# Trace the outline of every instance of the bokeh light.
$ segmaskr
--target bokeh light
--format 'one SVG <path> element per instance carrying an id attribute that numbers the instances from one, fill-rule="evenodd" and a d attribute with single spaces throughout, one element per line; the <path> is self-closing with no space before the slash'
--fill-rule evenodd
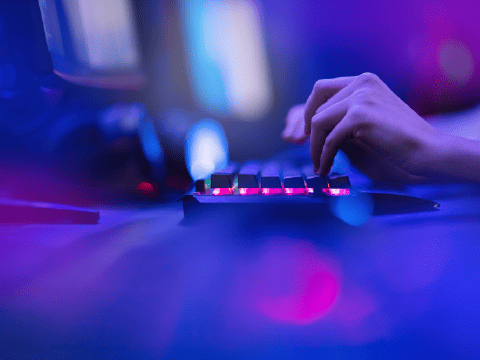
<path id="1" fill-rule="evenodd" d="M 228 165 L 228 143 L 223 129 L 219 123 L 214 120 L 209 119 L 205 119 L 194 125 L 188 132 L 185 143 L 185 153 L 187 168 L 193 180 L 206 179 L 215 171 L 219 171 L 223 168 Z"/>
<path id="2" fill-rule="evenodd" d="M 128 135 L 129 136 L 135 134 L 140 124 L 146 116 L 147 112 L 145 107 L 142 103 L 124 104 L 118 103 L 104 109 L 98 113 L 98 123 L 103 135 L 108 139 L 114 139 L 120 136 Z"/>
<path id="3" fill-rule="evenodd" d="M 159 188 L 157 184 L 153 182 L 148 181 L 138 184 L 137 189 L 137 194 L 138 194 L 147 198 L 155 198 L 159 193 Z"/>
<path id="4" fill-rule="evenodd" d="M 332 310 L 340 293 L 341 284 L 338 267 L 330 257 L 319 252 L 314 245 L 308 242 L 283 238 L 273 238 L 266 245 L 254 262 L 241 269 L 244 281 L 248 283 L 248 294 L 238 293 L 239 301 L 244 301 L 255 310 L 272 320 L 298 325 L 306 325 L 322 318 Z"/>
<path id="5" fill-rule="evenodd" d="M 331 173 L 335 173 L 344 174 L 347 172 L 350 167 L 350 161 L 348 157 L 343 151 L 339 150 L 336 155 L 334 159 L 334 162 L 331 169 Z"/>
<path id="6" fill-rule="evenodd" d="M 373 200 L 369 194 L 351 191 L 351 196 L 333 196 L 329 198 L 329 208 L 332 213 L 346 223 L 355 226 L 363 225 L 373 214 Z"/>
<path id="7" fill-rule="evenodd" d="M 145 156 L 150 163 L 155 166 L 158 165 L 163 164 L 164 160 L 164 154 L 160 143 L 156 133 L 154 125 L 151 119 L 147 118 L 141 123 L 138 129 L 138 133 Z"/>
<path id="8" fill-rule="evenodd" d="M 185 38 L 194 94 L 199 104 L 209 111 L 220 115 L 232 115 L 243 120 L 256 120 L 266 112 L 272 104 L 273 92 L 267 61 L 267 57 L 258 10 L 251 1 L 210 1 L 203 0 L 192 2 L 184 1 L 182 14 L 185 31 Z"/>
<path id="9" fill-rule="evenodd" d="M 439 49 L 439 62 L 444 73 L 451 81 L 460 86 L 466 85 L 471 80 L 474 66 L 474 62 L 471 51 L 465 44 L 458 40 L 451 39 L 442 43 Z"/>

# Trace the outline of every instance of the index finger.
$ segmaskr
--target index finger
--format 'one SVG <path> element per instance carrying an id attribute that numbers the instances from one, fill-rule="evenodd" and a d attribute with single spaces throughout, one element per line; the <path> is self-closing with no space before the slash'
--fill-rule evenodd
<path id="1" fill-rule="evenodd" d="M 305 108 L 305 134 L 311 134 L 311 121 L 317 110 L 317 109 L 339 91 L 350 84 L 357 77 L 355 76 L 353 77 L 343 77 L 332 79 L 328 79 L 318 80 L 315 84 L 313 88 L 312 92 L 309 96 Z"/>

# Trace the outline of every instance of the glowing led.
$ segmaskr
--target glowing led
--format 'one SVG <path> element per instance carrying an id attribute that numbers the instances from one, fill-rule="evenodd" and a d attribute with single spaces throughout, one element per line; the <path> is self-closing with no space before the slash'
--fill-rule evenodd
<path id="1" fill-rule="evenodd" d="M 231 195 L 233 193 L 234 189 L 232 188 L 214 188 L 212 192 L 213 195 Z"/>
<path id="2" fill-rule="evenodd" d="M 330 194 L 336 196 L 350 195 L 350 190 L 348 189 L 334 189 L 330 188 Z"/>
<path id="3" fill-rule="evenodd" d="M 240 195 L 255 195 L 259 193 L 259 188 L 240 188 L 239 191 Z"/>
<path id="4" fill-rule="evenodd" d="M 348 189 L 329 188 L 328 188 L 325 188 L 321 190 L 328 195 L 335 196 L 339 196 L 350 195 L 350 190 Z"/>
<path id="5" fill-rule="evenodd" d="M 262 194 L 265 195 L 276 195 L 284 193 L 282 188 L 262 188 Z"/>
<path id="6" fill-rule="evenodd" d="M 307 191 L 303 188 L 285 188 L 285 193 L 288 195 L 304 195 L 306 192 Z"/>
<path id="7" fill-rule="evenodd" d="M 309 194 L 313 194 L 314 193 L 314 189 L 312 188 L 307 188 L 308 195 Z"/>
<path id="8" fill-rule="evenodd" d="M 193 180 L 204 179 L 208 178 L 213 172 L 218 171 L 228 165 L 228 145 L 225 134 L 222 127 L 214 120 L 207 119 L 199 122 L 190 129 L 185 140 L 185 154 L 187 167 Z"/>

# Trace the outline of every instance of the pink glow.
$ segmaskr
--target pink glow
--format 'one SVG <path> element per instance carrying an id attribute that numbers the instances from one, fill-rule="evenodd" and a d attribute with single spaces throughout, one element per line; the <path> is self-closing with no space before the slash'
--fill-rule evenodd
<path id="1" fill-rule="evenodd" d="M 288 195 L 305 195 L 307 191 L 305 188 L 285 188 L 285 193 Z"/>
<path id="2" fill-rule="evenodd" d="M 308 195 L 309 194 L 314 194 L 314 189 L 312 188 L 307 188 Z"/>
<path id="3" fill-rule="evenodd" d="M 284 193 L 282 188 L 262 188 L 262 194 L 265 195 L 276 195 Z"/>
<path id="4" fill-rule="evenodd" d="M 215 195 L 230 195 L 232 194 L 234 190 L 231 188 L 214 188 L 212 194 Z"/>
<path id="5" fill-rule="evenodd" d="M 339 196 L 350 195 L 350 190 L 348 189 L 343 189 L 331 188 L 325 189 L 325 188 L 321 190 L 328 195 L 335 196 Z"/>
<path id="6" fill-rule="evenodd" d="M 332 309 L 340 293 L 340 280 L 331 266 L 331 261 L 320 254 L 312 244 L 304 242 L 294 243 L 273 242 L 258 265 L 256 272 L 256 284 L 265 284 L 258 288 L 253 305 L 262 313 L 271 319 L 302 325 L 310 323 L 323 317 Z"/>
<path id="7" fill-rule="evenodd" d="M 240 188 L 239 191 L 240 195 L 254 195 L 259 194 L 259 188 Z"/>

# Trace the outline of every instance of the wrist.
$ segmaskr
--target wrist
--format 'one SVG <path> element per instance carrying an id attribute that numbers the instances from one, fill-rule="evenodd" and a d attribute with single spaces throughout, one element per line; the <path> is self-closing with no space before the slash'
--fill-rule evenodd
<path id="1" fill-rule="evenodd" d="M 428 139 L 422 148 L 419 162 L 418 175 L 424 176 L 439 181 L 443 181 L 480 182 L 480 142 L 441 133 Z"/>

